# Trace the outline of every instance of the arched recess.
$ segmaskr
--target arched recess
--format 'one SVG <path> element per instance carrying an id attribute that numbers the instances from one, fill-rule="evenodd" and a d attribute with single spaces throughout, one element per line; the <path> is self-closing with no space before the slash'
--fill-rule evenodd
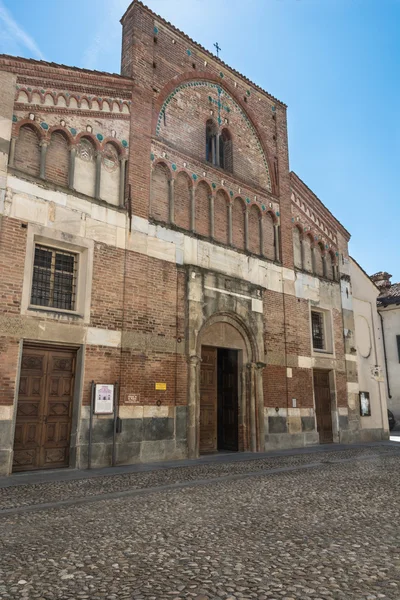
<path id="1" fill-rule="evenodd" d="M 111 142 L 107 142 L 104 146 L 102 153 L 101 162 L 100 194 L 100 198 L 111 204 L 118 206 L 120 202 L 119 196 L 120 184 L 120 158 L 119 149 Z"/>
<path id="2" fill-rule="evenodd" d="M 155 219 L 165 223 L 169 222 L 169 215 L 170 193 L 169 188 L 170 172 L 167 166 L 163 163 L 157 163 L 153 168 L 152 172 L 151 187 L 151 203 L 150 216 Z"/>
<path id="3" fill-rule="evenodd" d="M 208 237 L 210 236 L 210 200 L 211 190 L 208 184 L 204 181 L 200 181 L 196 187 L 195 196 L 195 231 L 199 234 Z"/>
<path id="4" fill-rule="evenodd" d="M 257 205 L 253 204 L 249 209 L 248 220 L 248 241 L 247 246 L 249 251 L 259 255 L 261 252 L 261 238 L 260 234 L 261 228 L 261 211 Z"/>
<path id="5" fill-rule="evenodd" d="M 326 259 L 325 257 L 326 263 L 326 276 L 328 279 L 333 280 L 337 279 L 337 263 L 335 255 L 333 251 L 329 250 L 326 254 Z"/>
<path id="6" fill-rule="evenodd" d="M 206 150 L 205 154 L 207 162 L 217 165 L 217 141 L 218 129 L 213 119 L 208 119 L 206 123 Z"/>
<path id="7" fill-rule="evenodd" d="M 15 147 L 14 164 L 15 168 L 34 176 L 38 177 L 40 174 L 40 142 L 38 134 L 35 128 L 29 124 L 25 124 L 20 127 Z"/>
<path id="8" fill-rule="evenodd" d="M 242 198 L 236 197 L 233 203 L 232 208 L 232 243 L 234 247 L 243 250 L 245 249 L 245 219 L 246 207 L 245 203 Z"/>
<path id="9" fill-rule="evenodd" d="M 175 213 L 174 218 L 176 226 L 180 227 L 187 230 L 190 230 L 191 220 L 191 187 L 192 187 L 190 178 L 184 171 L 180 171 L 176 177 L 174 187 L 174 211 Z"/>
<path id="10" fill-rule="evenodd" d="M 302 235 L 299 227 L 295 226 L 293 229 L 293 242 L 294 264 L 295 267 L 301 269 L 303 268 L 302 261 L 302 247 L 301 249 L 302 241 Z"/>
<path id="11" fill-rule="evenodd" d="M 229 243 L 228 242 L 228 207 L 229 199 L 227 194 L 222 190 L 218 190 L 218 191 L 215 197 L 214 206 L 214 239 L 225 244 Z"/>
<path id="12" fill-rule="evenodd" d="M 69 182 L 69 142 L 65 134 L 60 130 L 56 130 L 51 133 L 50 143 L 47 150 L 46 159 L 46 179 L 60 186 L 67 187 Z"/>
<path id="13" fill-rule="evenodd" d="M 324 253 L 324 249 L 322 244 L 321 243 L 317 243 L 314 247 L 314 271 L 316 275 L 320 277 L 324 276 L 324 264 L 323 266 L 324 257 L 323 259 Z"/>
<path id="14" fill-rule="evenodd" d="M 219 166 L 225 170 L 233 173 L 233 153 L 232 138 L 228 128 L 223 128 L 220 135 L 219 146 L 219 154 L 220 152 L 219 161 Z"/>
<path id="15" fill-rule="evenodd" d="M 303 269 L 311 273 L 313 272 L 312 248 L 313 242 L 312 237 L 308 234 L 303 237 Z"/>
<path id="16" fill-rule="evenodd" d="M 163 87 L 157 97 L 153 114 L 152 130 L 154 135 L 159 136 L 168 142 L 176 129 L 170 126 L 171 124 L 167 117 L 167 124 L 164 124 L 164 116 L 167 112 L 171 120 L 171 111 L 175 104 L 179 106 L 179 95 L 182 91 L 186 94 L 192 92 L 198 96 L 205 92 L 205 99 L 209 98 L 217 103 L 221 97 L 227 102 L 232 104 L 230 110 L 241 115 L 246 140 L 249 136 L 255 140 L 254 147 L 260 151 L 260 159 L 263 165 L 258 171 L 261 187 L 266 188 L 274 194 L 278 193 L 276 174 L 273 167 L 274 163 L 261 130 L 257 125 L 259 120 L 247 102 L 243 102 L 241 93 L 232 87 L 227 80 L 221 81 L 221 78 L 208 71 L 188 71 L 170 80 Z M 194 139 L 192 134 L 196 134 L 196 140 L 200 140 L 201 152 L 195 152 L 196 156 L 201 160 L 204 155 L 204 134 L 196 128 L 197 119 L 193 119 L 188 125 L 186 133 L 190 140 Z M 254 162 L 250 161 L 245 152 L 237 158 L 236 149 L 237 140 L 235 138 L 235 169 L 238 168 L 238 175 L 242 171 L 237 163 L 242 161 L 238 158 L 243 158 L 244 162 L 248 161 L 250 166 L 254 166 Z M 201 124 L 204 132 L 204 120 Z M 230 119 L 234 113 L 230 112 Z M 210 108 L 215 106 L 211 103 Z M 177 115 L 181 111 L 176 111 Z"/>
<path id="17" fill-rule="evenodd" d="M 262 218 L 263 238 L 263 255 L 267 258 L 271 260 L 275 260 L 275 241 L 274 222 L 274 218 L 270 212 L 265 212 Z"/>
<path id="18" fill-rule="evenodd" d="M 92 140 L 88 137 L 84 136 L 80 138 L 77 148 L 75 163 L 74 184 L 75 191 L 94 197 L 95 193 L 96 163 L 96 149 Z"/>
<path id="19" fill-rule="evenodd" d="M 189 345 L 194 348 L 194 354 L 190 356 L 188 423 L 188 438 L 189 456 L 194 457 L 199 454 L 202 433 L 204 433 L 204 418 L 208 418 L 204 411 L 204 405 L 202 401 L 204 377 L 202 377 L 202 347 L 207 353 L 207 348 L 225 348 L 238 351 L 238 426 L 239 450 L 261 451 L 265 448 L 264 425 L 264 407 L 262 377 L 262 359 L 263 349 L 258 347 L 255 336 L 246 324 L 237 314 L 228 312 L 213 315 L 204 323 L 198 332 L 194 331 L 190 334 L 195 337 Z"/>

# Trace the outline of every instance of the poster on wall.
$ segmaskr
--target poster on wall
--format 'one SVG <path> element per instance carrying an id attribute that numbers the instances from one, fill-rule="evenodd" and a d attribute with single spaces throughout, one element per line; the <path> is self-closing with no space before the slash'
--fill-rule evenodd
<path id="1" fill-rule="evenodd" d="M 96 384 L 95 389 L 94 414 L 113 414 L 114 408 L 114 385 L 106 384 Z"/>
<path id="2" fill-rule="evenodd" d="M 371 409 L 369 393 L 367 392 L 360 392 L 360 412 L 361 416 L 371 416 Z"/>

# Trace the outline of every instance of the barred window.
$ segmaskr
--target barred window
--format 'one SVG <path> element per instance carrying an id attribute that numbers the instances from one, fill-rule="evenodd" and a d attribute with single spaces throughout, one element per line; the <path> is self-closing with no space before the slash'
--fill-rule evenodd
<path id="1" fill-rule="evenodd" d="M 325 350 L 324 323 L 324 318 L 322 313 L 312 311 L 311 314 L 312 326 L 312 330 L 313 348 L 319 350 Z"/>
<path id="2" fill-rule="evenodd" d="M 35 251 L 32 284 L 31 304 L 41 306 L 70 310 L 74 310 L 76 298 L 76 277 L 78 257 L 77 254 L 47 247 L 39 245 L 35 245 Z"/>

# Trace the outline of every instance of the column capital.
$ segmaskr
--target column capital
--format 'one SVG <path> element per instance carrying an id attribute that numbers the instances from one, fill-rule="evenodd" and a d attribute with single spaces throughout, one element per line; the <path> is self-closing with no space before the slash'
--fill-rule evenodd
<path id="1" fill-rule="evenodd" d="M 195 366 L 199 365 L 197 364 L 202 361 L 201 357 L 195 354 L 191 355 L 190 354 L 187 358 L 187 362 L 191 365 Z"/>

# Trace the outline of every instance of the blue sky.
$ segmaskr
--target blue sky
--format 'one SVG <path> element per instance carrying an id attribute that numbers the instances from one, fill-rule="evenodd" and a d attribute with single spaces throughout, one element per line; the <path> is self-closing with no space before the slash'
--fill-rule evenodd
<path id="1" fill-rule="evenodd" d="M 368 273 L 387 269 L 393 276 L 393 281 L 400 281 L 399 251 L 397 246 L 400 236 L 400 201 L 396 176 L 400 166 L 400 37 L 398 32 L 400 20 L 400 0 L 238 0 L 147 0 L 150 7 L 211 51 L 216 40 L 222 46 L 222 59 L 288 105 L 288 119 L 290 166 L 320 198 L 351 233 L 350 252 Z M 119 73 L 121 30 L 119 21 L 130 0 L 42 0 L 38 3 L 27 0 L 0 0 L 0 52 L 48 60 L 65 64 Z"/>

